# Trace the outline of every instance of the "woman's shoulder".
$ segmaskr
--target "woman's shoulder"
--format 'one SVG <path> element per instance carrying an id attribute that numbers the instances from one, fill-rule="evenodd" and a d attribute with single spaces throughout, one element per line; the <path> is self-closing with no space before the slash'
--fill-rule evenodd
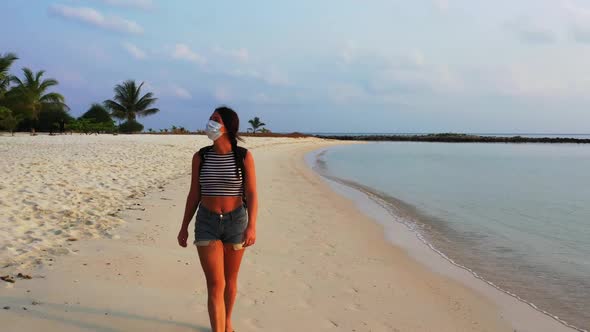
<path id="1" fill-rule="evenodd" d="M 197 153 L 202 155 L 203 154 L 213 149 L 213 145 L 210 145 L 202 147 L 197 151 Z"/>

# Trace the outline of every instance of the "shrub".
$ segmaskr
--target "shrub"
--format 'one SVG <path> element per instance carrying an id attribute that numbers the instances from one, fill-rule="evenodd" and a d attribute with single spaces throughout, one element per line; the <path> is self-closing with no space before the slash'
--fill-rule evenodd
<path id="1" fill-rule="evenodd" d="M 130 120 L 124 122 L 119 125 L 119 131 L 123 133 L 131 133 L 140 132 L 143 130 L 144 126 L 140 123 L 134 120 Z"/>

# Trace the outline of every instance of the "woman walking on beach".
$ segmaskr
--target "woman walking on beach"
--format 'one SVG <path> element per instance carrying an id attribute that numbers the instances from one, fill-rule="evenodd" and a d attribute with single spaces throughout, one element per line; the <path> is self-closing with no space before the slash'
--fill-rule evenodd
<path id="1" fill-rule="evenodd" d="M 195 224 L 195 241 L 200 261 L 206 278 L 208 291 L 208 309 L 212 332 L 233 332 L 231 317 L 237 291 L 237 277 L 245 247 L 253 245 L 256 239 L 257 196 L 255 168 L 252 153 L 237 145 L 239 124 L 238 115 L 230 108 L 220 107 L 213 112 L 207 125 L 206 134 L 213 141 L 213 145 L 203 148 L 192 157 L 192 177 L 183 220 L 178 237 L 178 244 L 183 247 L 187 246 L 188 226 L 198 206 Z"/>

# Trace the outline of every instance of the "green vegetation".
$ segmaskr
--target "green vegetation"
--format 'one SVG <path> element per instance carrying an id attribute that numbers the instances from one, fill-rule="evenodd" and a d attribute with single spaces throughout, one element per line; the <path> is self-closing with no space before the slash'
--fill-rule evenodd
<path id="1" fill-rule="evenodd" d="M 104 106 L 97 103 L 91 104 L 91 108 L 80 117 L 69 125 L 70 130 L 87 134 L 92 133 L 98 134 L 99 133 L 114 133 L 118 131 L 116 126 L 110 114 Z"/>
<path id="2" fill-rule="evenodd" d="M 255 134 L 258 129 L 259 128 L 265 126 L 266 124 L 260 121 L 259 117 L 254 117 L 254 118 L 249 120 L 248 122 L 251 126 L 250 130 Z"/>
<path id="3" fill-rule="evenodd" d="M 79 118 L 68 124 L 67 129 L 71 131 L 87 134 L 91 134 L 108 133 L 117 133 L 118 129 L 113 120 L 102 122 L 93 122 L 91 119 Z"/>
<path id="4" fill-rule="evenodd" d="M 90 109 L 83 114 L 80 118 L 85 119 L 89 119 L 90 121 L 95 123 L 112 122 L 111 114 L 108 112 L 105 106 L 97 103 L 91 105 Z"/>
<path id="5" fill-rule="evenodd" d="M 30 129 L 32 134 L 35 134 L 35 129 L 39 124 L 39 120 L 41 113 L 50 112 L 60 112 L 64 113 L 69 111 L 69 107 L 65 104 L 65 99 L 61 94 L 54 92 L 48 92 L 49 88 L 58 85 L 58 81 L 52 78 L 44 79 L 42 78 L 45 72 L 42 70 L 35 73 L 30 68 L 22 68 L 24 79 L 21 79 L 15 76 L 11 76 L 10 80 L 14 85 L 4 95 L 2 100 L 3 106 L 7 107 L 12 110 L 15 115 L 19 114 L 27 121 L 23 121 Z"/>
<path id="6" fill-rule="evenodd" d="M 0 54 L 0 103 L 1 103 L 5 93 L 7 92 L 11 81 L 11 75 L 9 74 L 9 70 L 14 61 L 15 61 L 19 58 L 15 54 L 11 53 L 8 53 L 4 55 Z"/>
<path id="7" fill-rule="evenodd" d="M 143 130 L 144 126 L 140 123 L 135 120 L 129 120 L 124 122 L 119 125 L 119 131 L 123 133 L 133 133 L 140 132 Z"/>
<path id="8" fill-rule="evenodd" d="M 120 124 L 119 128 L 121 132 L 128 133 L 138 132 L 143 130 L 143 125 L 136 121 L 136 117 L 143 117 L 157 113 L 160 109 L 151 107 L 158 99 L 153 97 L 153 93 L 149 92 L 141 97 L 141 89 L 144 83 L 142 82 L 138 87 L 135 81 L 131 80 L 127 80 L 121 84 L 117 84 L 114 89 L 115 95 L 113 100 L 106 100 L 104 103 L 107 108 L 111 110 L 111 115 L 117 119 L 126 120 L 124 123 Z"/>
<path id="9" fill-rule="evenodd" d="M 103 104 L 95 103 L 81 116 L 77 120 L 69 114 L 70 109 L 65 101 L 65 97 L 59 93 L 50 91 L 58 85 L 58 81 L 51 78 L 46 78 L 43 70 L 36 72 L 26 67 L 22 69 L 23 78 L 16 77 L 10 74 L 10 68 L 18 58 L 14 53 L 0 54 L 0 130 L 6 130 L 10 132 L 28 130 L 34 135 L 36 130 L 52 133 L 58 131 L 62 133 L 66 131 L 85 133 L 134 133 L 143 131 L 143 125 L 137 122 L 136 118 L 156 114 L 160 109 L 152 107 L 157 100 L 150 91 L 142 95 L 141 91 L 144 83 L 137 85 L 135 81 L 129 80 L 115 86 L 114 90 L 115 94 L 112 100 L 106 100 Z M 113 118 L 125 120 L 117 127 Z"/>
<path id="10" fill-rule="evenodd" d="M 13 137 L 14 135 L 14 130 L 20 121 L 22 121 L 22 116 L 20 115 L 13 115 L 11 110 L 5 107 L 1 106 L 0 107 L 0 126 L 4 128 L 10 132 Z"/>
<path id="11" fill-rule="evenodd" d="M 183 126 L 178 127 L 176 126 L 172 126 L 170 132 L 173 134 L 188 134 L 191 132 L 182 127 Z"/>

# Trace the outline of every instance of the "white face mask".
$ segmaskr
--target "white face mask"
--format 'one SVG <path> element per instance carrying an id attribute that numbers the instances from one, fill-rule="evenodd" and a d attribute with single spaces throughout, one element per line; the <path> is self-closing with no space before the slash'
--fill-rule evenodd
<path id="1" fill-rule="evenodd" d="M 222 125 L 219 123 L 215 121 L 211 120 L 210 119 L 208 123 L 207 123 L 205 131 L 207 135 L 210 139 L 214 141 L 218 139 L 222 134 L 221 129 Z"/>

